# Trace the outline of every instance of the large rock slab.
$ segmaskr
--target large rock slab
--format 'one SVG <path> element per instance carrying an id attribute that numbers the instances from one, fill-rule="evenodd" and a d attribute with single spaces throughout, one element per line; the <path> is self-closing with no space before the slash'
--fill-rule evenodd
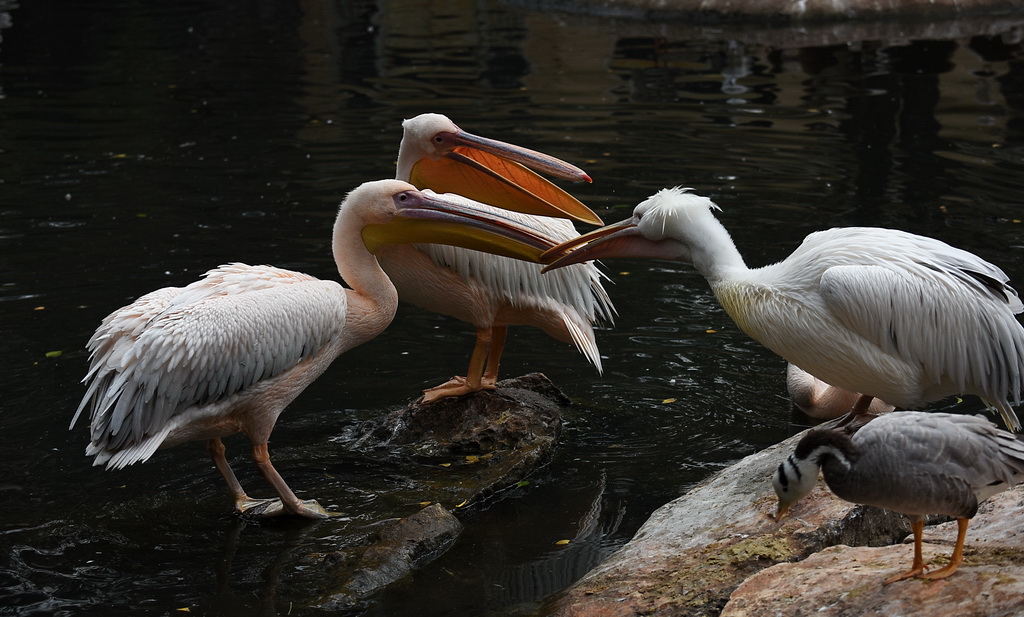
<path id="1" fill-rule="evenodd" d="M 883 546 L 877 554 L 892 555 L 892 562 L 863 580 L 875 589 L 890 575 L 909 568 L 910 547 L 891 547 L 909 535 L 909 525 L 905 517 L 875 508 L 853 505 L 834 497 L 821 480 L 812 494 L 794 506 L 792 516 L 778 523 L 772 519 L 776 501 L 769 477 L 799 440 L 799 434 L 719 472 L 678 499 L 657 510 L 631 541 L 584 577 L 553 604 L 549 613 L 560 617 L 709 616 L 720 616 L 738 587 L 759 572 L 779 568 L 778 581 L 797 577 L 785 573 L 793 564 L 834 545 Z M 980 567 L 977 577 L 1017 562 L 1018 548 L 1007 541 L 1013 521 L 1024 521 L 1024 489 L 1014 489 L 984 504 L 969 533 L 970 546 L 991 543 L 992 551 L 970 553 L 963 570 Z M 767 599 L 754 595 L 745 602 L 755 608 L 734 614 L 771 615 L 821 614 L 817 610 L 836 598 L 829 596 L 810 600 L 795 613 L 788 605 L 768 608 Z M 863 563 L 875 563 L 871 559 L 835 560 L 833 551 L 811 562 L 811 570 L 824 563 L 866 571 Z M 761 588 L 768 597 L 782 582 L 757 584 L 751 578 L 751 593 Z M 795 583 L 788 591 L 792 597 L 811 597 L 811 588 Z M 929 530 L 929 538 L 951 542 L 947 526 Z M 887 586 L 899 590 L 926 590 L 919 580 Z M 936 612 L 933 605 L 925 612 L 842 613 L 919 615 L 954 614 Z M 824 586 L 838 597 L 850 590 L 838 583 Z M 930 546 L 928 555 L 948 555 L 950 548 Z M 1024 589 L 1012 584 L 1019 598 L 1024 598 Z M 742 611 L 739 599 L 729 610 Z M 963 584 L 967 590 L 973 584 L 965 575 Z M 824 585 L 826 578 L 805 584 Z"/>
<path id="2" fill-rule="evenodd" d="M 832 617 L 853 617 L 865 615 L 891 615 L 932 617 L 939 615 L 955 615 L 959 617 L 991 617 L 1021 614 L 1024 610 L 1024 564 L 1021 553 L 990 551 L 968 551 L 965 563 L 952 577 L 935 582 L 912 579 L 888 585 L 880 584 L 888 577 L 908 570 L 912 560 L 913 546 L 871 548 L 839 545 L 813 554 L 804 561 L 777 565 L 762 571 L 745 581 L 734 593 L 722 612 L 722 617 L 761 617 L 765 615 Z M 948 562 L 950 548 L 926 543 L 923 548 L 924 559 L 936 567 Z"/>

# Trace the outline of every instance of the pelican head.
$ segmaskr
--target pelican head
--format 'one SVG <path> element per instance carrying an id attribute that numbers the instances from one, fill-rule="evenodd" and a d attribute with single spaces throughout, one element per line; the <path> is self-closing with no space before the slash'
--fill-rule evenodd
<path id="1" fill-rule="evenodd" d="M 591 178 L 579 168 L 549 155 L 511 144 L 471 134 L 461 129 L 447 117 L 439 114 L 426 113 L 404 121 L 396 177 L 420 188 L 429 188 L 440 193 L 454 193 L 504 209 L 530 214 L 574 219 L 591 224 L 602 224 L 600 218 L 583 204 L 535 172 L 542 172 L 561 179 L 590 182 Z"/>
<path id="2" fill-rule="evenodd" d="M 606 226 L 563 243 L 542 256 L 542 260 L 548 264 L 545 271 L 596 259 L 619 257 L 655 258 L 687 262 L 701 268 L 703 254 L 708 250 L 718 254 L 715 246 L 708 246 L 708 241 L 713 238 L 720 241 L 728 239 L 728 235 L 712 213 L 720 209 L 710 199 L 691 192 L 689 188 L 676 187 L 662 189 L 636 206 L 632 217 Z"/>
<path id="3" fill-rule="evenodd" d="M 534 230 L 471 200 L 462 199 L 457 202 L 427 190 L 422 192 L 406 182 L 395 180 L 381 180 L 366 183 L 352 191 L 343 204 L 338 224 L 361 229 L 362 242 L 372 254 L 385 244 L 420 243 L 448 244 L 528 261 L 538 261 L 540 254 L 554 246 L 554 242 Z M 350 222 L 350 216 L 359 220 Z"/>

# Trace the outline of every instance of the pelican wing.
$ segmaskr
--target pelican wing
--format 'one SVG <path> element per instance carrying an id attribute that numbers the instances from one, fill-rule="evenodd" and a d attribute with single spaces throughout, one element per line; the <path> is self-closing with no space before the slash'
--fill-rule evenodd
<path id="1" fill-rule="evenodd" d="M 93 362 L 85 379 L 89 388 L 72 421 L 72 427 L 84 408 L 90 408 L 92 450 L 111 452 L 132 447 L 164 430 L 170 418 L 190 407 L 217 402 L 261 381 L 283 373 L 325 346 L 344 324 L 346 297 L 339 284 L 276 268 L 232 264 L 209 271 L 203 279 L 184 288 L 166 288 L 147 295 L 108 316 L 88 343 Z"/>
<path id="2" fill-rule="evenodd" d="M 606 277 L 594 263 L 579 264 L 542 274 L 542 265 L 488 254 L 453 246 L 429 244 L 415 246 L 429 255 L 435 264 L 455 270 L 466 283 L 474 282 L 484 286 L 494 297 L 503 299 L 516 307 L 552 310 L 561 316 L 577 347 L 600 372 L 601 368 L 600 354 L 593 336 L 592 324 L 599 322 L 613 322 L 615 312 L 611 299 L 602 285 Z M 511 219 L 531 228 L 558 244 L 579 235 L 568 220 L 529 215 L 496 208 L 449 193 L 443 198 L 456 200 L 493 215 Z"/>
<path id="3" fill-rule="evenodd" d="M 1006 396 L 1019 403 L 1024 371 L 1024 330 L 1013 315 L 1021 311 L 1021 302 L 1002 271 L 984 260 L 935 240 L 885 229 L 885 236 L 872 241 L 901 246 L 869 264 L 846 265 L 841 262 L 824 270 L 820 278 L 822 298 L 828 308 L 844 325 L 885 351 L 912 363 L 918 363 L 932 382 L 952 384 L 964 392 L 968 383 L 983 384 L 984 392 L 977 392 L 1006 415 L 1013 413 Z M 844 242 L 855 242 L 857 238 L 848 232 Z"/>

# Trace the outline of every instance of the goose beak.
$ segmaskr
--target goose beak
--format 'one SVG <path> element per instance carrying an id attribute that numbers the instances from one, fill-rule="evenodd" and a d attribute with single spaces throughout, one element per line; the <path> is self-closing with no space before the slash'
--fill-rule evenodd
<path id="1" fill-rule="evenodd" d="M 791 508 L 791 504 L 785 504 L 780 501 L 778 504 L 774 519 L 776 521 L 780 521 L 789 514 Z"/>
<path id="2" fill-rule="evenodd" d="M 418 187 L 428 187 L 439 193 L 454 193 L 505 209 L 535 215 L 569 218 L 596 225 L 604 224 L 600 218 L 585 205 L 535 172 L 541 172 L 565 180 L 591 182 L 589 175 L 571 164 L 546 154 L 511 144 L 475 135 L 459 129 L 455 132 L 440 132 L 433 139 L 442 156 L 436 159 L 422 159 L 413 166 L 410 178 L 411 183 Z"/>

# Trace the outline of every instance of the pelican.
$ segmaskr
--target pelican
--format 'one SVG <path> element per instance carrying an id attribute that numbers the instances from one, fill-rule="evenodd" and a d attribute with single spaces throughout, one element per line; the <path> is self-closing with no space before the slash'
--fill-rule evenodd
<path id="1" fill-rule="evenodd" d="M 377 251 L 377 257 L 398 290 L 401 299 L 431 311 L 451 316 L 475 326 L 476 339 L 466 376 L 458 376 L 424 392 L 424 403 L 494 387 L 509 325 L 535 326 L 557 340 L 573 343 L 601 373 L 602 365 L 593 327 L 596 322 L 613 320 L 614 308 L 602 284 L 603 274 L 592 264 L 579 265 L 551 277 L 541 275 L 541 265 L 452 246 L 425 244 L 392 244 Z M 590 182 L 585 172 L 552 156 L 465 132 L 441 114 L 424 114 L 404 121 L 396 177 L 418 187 L 461 196 L 500 208 L 511 218 L 558 243 L 579 236 L 570 221 L 552 215 L 600 225 L 601 219 L 576 199 L 529 169 L 534 169 L 565 179 Z"/>
<path id="2" fill-rule="evenodd" d="M 798 409 L 809 417 L 820 420 L 834 419 L 848 413 L 863 395 L 827 384 L 792 364 L 788 364 L 786 376 L 787 380 L 787 390 L 791 400 Z M 874 416 L 893 411 L 895 407 L 873 396 L 864 413 Z"/>
<path id="3" fill-rule="evenodd" d="M 108 315 L 88 342 L 92 362 L 86 376 L 87 391 L 71 423 L 72 429 L 83 411 L 89 408 L 91 441 L 86 450 L 96 464 L 116 469 L 148 460 L 157 450 L 193 440 L 205 440 L 214 463 L 226 482 L 237 512 L 265 516 L 286 513 L 321 519 L 330 514 L 314 500 L 299 500 L 272 465 L 267 442 L 279 414 L 342 353 L 379 335 L 392 321 L 399 300 L 395 289 L 372 253 L 391 242 L 450 242 L 535 260 L 551 243 L 511 221 L 483 216 L 464 201 L 454 203 L 395 179 L 366 183 L 352 191 L 340 205 L 333 233 L 333 252 L 339 273 L 352 289 L 346 289 L 336 282 L 273 267 L 227 264 L 211 270 L 201 279 L 183 288 L 163 287 Z M 222 437 L 243 432 L 252 442 L 252 454 L 259 471 L 278 494 L 278 500 L 258 500 L 247 497 L 227 462 Z"/>
<path id="4" fill-rule="evenodd" d="M 1024 443 L 1016 435 L 999 429 L 983 417 L 932 412 L 895 412 L 875 419 L 858 429 L 851 437 L 846 430 L 810 429 L 800 440 L 795 449 L 773 474 L 773 485 L 778 498 L 777 518 L 782 518 L 795 502 L 807 495 L 815 486 L 820 468 L 829 487 L 839 498 L 856 503 L 875 506 L 910 515 L 915 545 L 913 565 L 910 571 L 890 577 L 884 584 L 915 577 L 937 580 L 953 574 L 962 561 L 964 542 L 969 521 L 976 513 L 980 502 L 1024 480 Z M 957 518 L 959 534 L 948 566 L 926 574 L 922 556 L 922 531 L 926 514 L 945 514 Z"/>
<path id="5" fill-rule="evenodd" d="M 1021 427 L 1008 398 L 1019 404 L 1024 370 L 1024 330 L 1015 317 L 1024 307 L 1002 270 L 978 257 L 937 240 L 895 230 L 875 228 L 839 228 L 813 233 L 784 261 L 759 268 L 749 269 L 723 226 L 712 213 L 718 208 L 711 200 L 678 187 L 662 190 L 638 205 L 630 219 L 594 231 L 563 244 L 541 257 L 553 268 L 597 258 L 634 256 L 672 259 L 691 263 L 708 281 L 719 303 L 743 331 L 811 376 L 838 388 L 862 394 L 851 412 L 864 413 L 872 396 L 904 409 L 955 394 L 975 394 L 997 409 L 1011 431 Z"/>

